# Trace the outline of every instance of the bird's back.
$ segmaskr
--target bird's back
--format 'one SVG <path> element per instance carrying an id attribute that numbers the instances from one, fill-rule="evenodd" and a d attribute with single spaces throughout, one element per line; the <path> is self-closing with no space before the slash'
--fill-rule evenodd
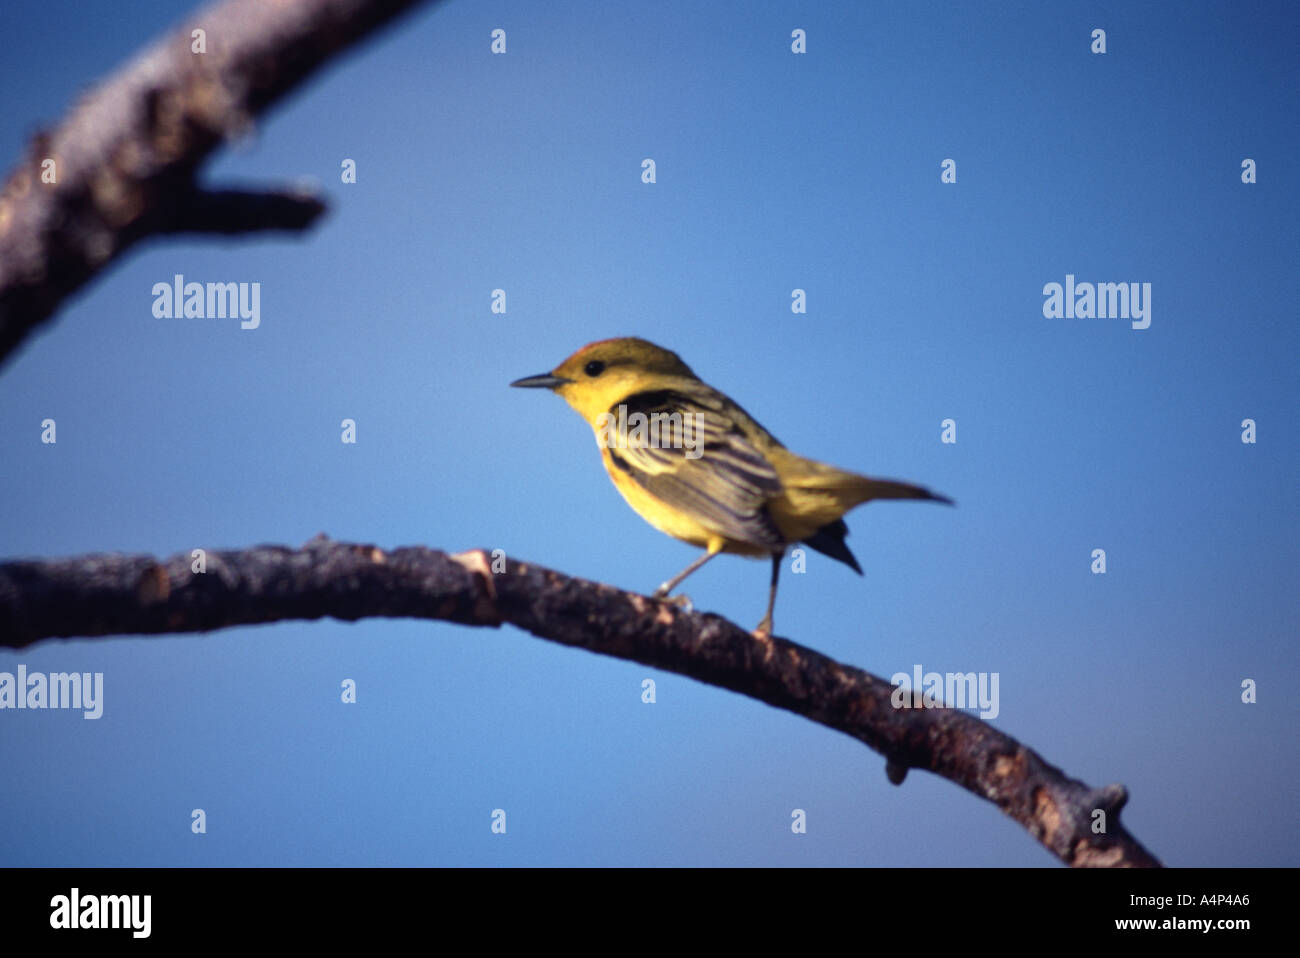
<path id="1" fill-rule="evenodd" d="M 847 531 L 841 520 L 849 510 L 872 499 L 927 499 L 951 503 L 948 499 L 915 485 L 870 477 L 798 455 L 787 448 L 741 407 L 726 395 L 700 382 L 701 395 L 731 421 L 748 442 L 763 455 L 776 474 L 780 488 L 772 488 L 766 498 L 765 507 L 786 544 L 812 541 L 813 546 L 856 568 L 857 564 L 842 542 Z M 831 547 L 824 550 L 817 542 Z"/>

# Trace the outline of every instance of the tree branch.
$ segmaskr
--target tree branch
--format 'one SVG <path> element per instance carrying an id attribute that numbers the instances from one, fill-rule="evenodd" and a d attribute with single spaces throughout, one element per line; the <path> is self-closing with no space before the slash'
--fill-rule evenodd
<path id="1" fill-rule="evenodd" d="M 193 554 L 178 554 L 160 563 L 151 557 L 102 554 L 60 560 L 0 562 L 0 645 L 16 649 L 52 637 L 192 632 L 293 619 L 388 617 L 439 619 L 471 625 L 511 624 L 546 639 L 685 675 L 793 712 L 854 737 L 886 757 L 890 780 L 900 785 L 909 767 L 931 771 L 996 804 L 1062 861 L 1073 866 L 1156 866 L 1160 864 L 1118 821 L 1128 794 L 1121 784 L 1095 789 L 1068 777 L 1031 750 L 985 723 L 953 708 L 894 708 L 891 683 L 779 637 L 761 640 L 717 615 L 687 612 L 667 603 L 498 556 L 495 562 L 482 550 L 452 555 L 418 546 L 385 551 L 374 546 L 336 543 L 320 535 L 298 550 L 275 546 L 205 554 L 206 571 L 192 572 Z M 1105 811 L 1105 833 L 1092 833 L 1093 815 Z"/>
<path id="2" fill-rule="evenodd" d="M 195 189 L 170 199 L 171 208 L 158 224 L 158 233 L 206 233 L 237 234 L 271 230 L 300 231 L 309 227 L 327 208 L 317 196 L 301 191 L 262 192 L 235 190 L 199 190 Z"/>
<path id="3" fill-rule="evenodd" d="M 134 244 L 152 235 L 180 232 L 234 233 L 307 229 L 325 209 L 323 202 L 286 190 L 261 195 L 203 192 L 196 183 L 197 171 L 224 139 L 244 132 L 257 117 L 336 54 L 364 38 L 420 0 L 231 0 L 203 9 L 94 90 L 54 130 L 35 135 L 26 158 L 9 176 L 0 192 L 0 362 L 36 328 L 51 317 L 62 301 Z M 206 52 L 193 52 L 192 30 L 203 29 Z"/>

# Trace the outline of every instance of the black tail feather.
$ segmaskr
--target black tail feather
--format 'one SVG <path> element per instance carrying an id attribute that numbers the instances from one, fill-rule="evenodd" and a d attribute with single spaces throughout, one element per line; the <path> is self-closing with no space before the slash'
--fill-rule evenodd
<path id="1" fill-rule="evenodd" d="M 848 531 L 846 524 L 841 518 L 820 528 L 811 536 L 802 540 L 807 546 L 847 565 L 860 575 L 863 575 L 862 569 L 845 542 Z"/>

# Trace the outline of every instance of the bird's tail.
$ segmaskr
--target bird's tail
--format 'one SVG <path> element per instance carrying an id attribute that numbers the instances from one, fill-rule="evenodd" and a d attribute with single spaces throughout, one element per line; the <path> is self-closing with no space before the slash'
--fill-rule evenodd
<path id="1" fill-rule="evenodd" d="M 783 481 L 788 487 L 806 494 L 830 496 L 841 506 L 841 512 L 859 504 L 875 499 L 908 499 L 929 500 L 952 504 L 952 500 L 920 486 L 892 480 L 872 478 L 811 460 L 803 459 L 796 467 L 785 470 L 782 476 Z"/>
<path id="2" fill-rule="evenodd" d="M 803 541 L 815 549 L 857 568 L 843 541 L 847 530 L 840 518 L 859 504 L 875 499 L 903 499 L 926 500 L 952 504 L 950 499 L 917 485 L 864 476 L 814 461 L 792 456 L 781 464 L 782 495 L 769 503 L 769 509 L 787 541 Z"/>
<path id="3" fill-rule="evenodd" d="M 875 479 L 856 475 L 858 482 L 854 484 L 855 493 L 860 492 L 859 502 L 865 502 L 874 499 L 914 499 L 931 500 L 953 505 L 953 500 L 935 493 L 921 486 L 889 480 Z"/>
<path id="4" fill-rule="evenodd" d="M 952 504 L 951 500 L 920 486 L 889 480 L 881 480 L 837 470 L 835 475 L 822 475 L 815 483 L 802 488 L 806 503 L 827 497 L 835 502 L 835 508 L 842 512 L 855 505 L 875 499 L 909 499 L 928 500 Z M 811 548 L 844 563 L 862 575 L 862 569 L 845 541 L 848 531 L 844 520 L 838 517 L 833 521 L 821 526 L 811 535 L 804 536 L 802 541 Z"/>

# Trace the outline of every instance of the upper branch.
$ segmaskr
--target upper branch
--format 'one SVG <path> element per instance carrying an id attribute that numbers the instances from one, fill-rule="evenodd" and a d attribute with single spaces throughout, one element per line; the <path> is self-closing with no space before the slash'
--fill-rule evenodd
<path id="1" fill-rule="evenodd" d="M 134 243 L 150 235 L 189 231 L 226 233 L 305 229 L 325 210 L 322 202 L 290 190 L 261 195 L 205 192 L 196 185 L 196 171 L 225 138 L 237 134 L 336 53 L 358 41 L 420 0 L 228 0 L 202 10 L 88 94 L 55 129 L 35 135 L 26 158 L 8 177 L 0 193 L 0 361 L 7 357 L 30 332 L 50 318 L 60 303 Z M 204 52 L 194 52 L 194 30 L 203 30 Z"/>
<path id="2" fill-rule="evenodd" d="M 452 555 L 418 546 L 385 551 L 374 546 L 337 543 L 319 536 L 298 550 L 272 546 L 204 554 L 205 571 L 192 571 L 193 556 L 181 553 L 161 563 L 148 556 L 96 555 L 61 560 L 0 562 L 0 645 L 17 648 L 51 637 L 194 632 L 248 624 L 328 616 L 349 621 L 372 616 L 441 619 L 473 625 L 513 624 L 540 637 L 692 677 L 796 713 L 856 738 L 887 757 L 890 780 L 900 784 L 908 767 L 929 770 L 996 804 L 1061 860 L 1075 866 L 1155 866 L 1160 864 L 1118 821 L 1128 795 L 1120 784 L 1094 789 L 1063 774 L 1030 749 L 978 719 L 951 708 L 896 708 L 891 683 L 782 638 L 759 639 L 717 615 L 685 612 L 673 605 L 529 564 L 497 558 L 497 572 L 483 551 Z"/>

